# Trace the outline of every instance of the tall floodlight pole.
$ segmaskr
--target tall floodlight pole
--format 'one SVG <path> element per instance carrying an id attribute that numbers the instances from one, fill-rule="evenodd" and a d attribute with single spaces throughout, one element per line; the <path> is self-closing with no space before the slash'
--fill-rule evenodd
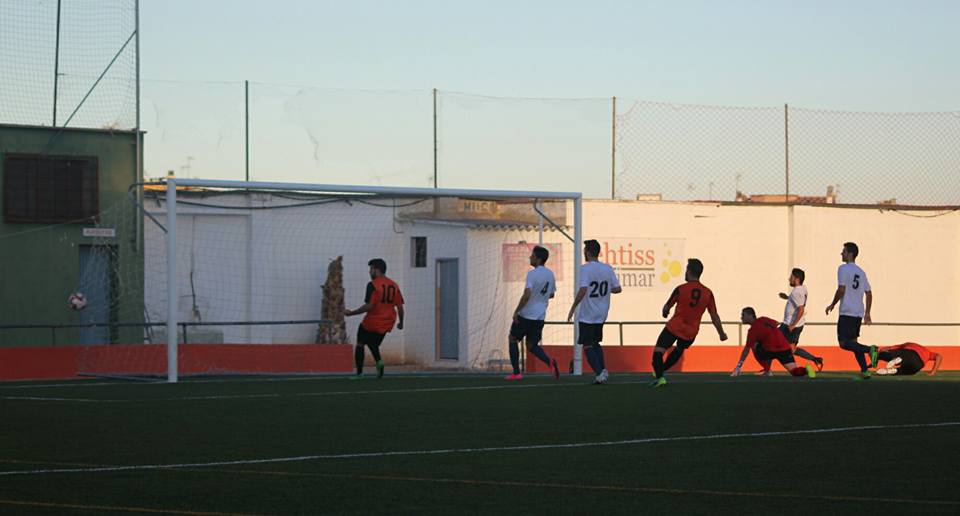
<path id="1" fill-rule="evenodd" d="M 539 205 L 539 200 L 535 200 L 534 205 L 536 210 L 538 214 L 538 245 L 542 246 L 544 242 L 544 217 L 541 211 L 542 208 Z"/>
<path id="2" fill-rule="evenodd" d="M 136 177 L 137 182 L 143 182 L 142 158 L 143 148 L 142 150 L 141 119 L 141 108 L 140 51 L 140 39 L 139 0 L 135 0 L 135 32 L 136 36 L 135 45 L 135 113 Z"/>
<path id="3" fill-rule="evenodd" d="M 135 47 L 135 126 L 134 130 L 135 140 L 135 183 L 143 182 L 143 155 L 141 123 L 141 96 L 140 63 L 140 45 L 139 0 L 135 0 L 135 32 L 136 36 Z M 143 216 L 138 216 L 135 222 L 136 230 L 135 253 L 143 253 L 140 240 L 143 233 Z M 136 198 L 139 206 L 143 206 L 143 190 L 138 188 Z"/>
<path id="4" fill-rule="evenodd" d="M 789 111 L 788 104 L 784 104 L 784 127 L 785 149 L 785 202 L 789 202 L 790 190 L 790 168 L 789 145 Z"/>
<path id="5" fill-rule="evenodd" d="M 245 179 L 248 183 L 250 179 L 249 174 L 249 80 L 244 80 L 245 100 Z"/>
<path id="6" fill-rule="evenodd" d="M 612 99 L 611 133 L 611 199 L 616 200 L 616 178 L 615 174 L 616 168 L 616 140 L 617 136 L 616 117 L 616 98 L 615 95 Z"/>
<path id="7" fill-rule="evenodd" d="M 433 88 L 432 94 L 433 106 L 433 187 L 438 189 L 438 162 L 437 125 L 437 89 Z"/>
<path id="8" fill-rule="evenodd" d="M 59 52 L 61 15 L 61 0 L 58 0 L 57 5 L 56 30 L 55 51 L 54 76 L 53 91 L 53 117 L 52 126 L 56 128 L 57 122 L 57 108 L 58 90 L 59 68 Z"/>

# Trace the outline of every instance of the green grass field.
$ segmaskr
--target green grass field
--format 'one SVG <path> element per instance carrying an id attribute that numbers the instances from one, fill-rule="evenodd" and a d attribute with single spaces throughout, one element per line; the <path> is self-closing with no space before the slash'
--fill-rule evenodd
<path id="1" fill-rule="evenodd" d="M 960 412 L 960 374 L 948 373 L 931 380 L 928 376 L 853 381 L 849 375 L 824 375 L 816 380 L 675 374 L 665 389 L 649 390 L 647 376 L 615 375 L 607 386 L 587 386 L 588 377 L 533 377 L 511 384 L 493 376 L 395 376 L 358 382 L 336 377 L 196 379 L 173 385 L 92 380 L 54 384 L 30 383 L 0 384 L 0 514 L 557 514 L 713 514 L 960 513 Z"/>

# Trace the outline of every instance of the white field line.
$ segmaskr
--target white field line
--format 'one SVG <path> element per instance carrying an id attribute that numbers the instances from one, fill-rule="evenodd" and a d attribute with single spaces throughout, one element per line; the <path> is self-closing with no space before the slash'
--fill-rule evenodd
<path id="1" fill-rule="evenodd" d="M 791 499 L 879 503 L 898 503 L 932 505 L 960 505 L 960 501 L 887 498 L 841 495 L 820 495 L 804 493 L 727 491 L 723 490 L 670 488 L 664 487 L 611 485 L 595 484 L 570 484 L 550 482 L 497 480 L 419 477 L 388 475 L 373 475 L 310 473 L 283 471 L 259 470 L 213 469 L 207 471 L 218 473 L 230 473 L 247 475 L 316 478 L 329 478 L 384 481 L 393 482 L 408 482 L 454 484 L 473 486 L 522 487 L 561 489 L 568 491 L 597 491 L 724 496 L 760 498 Z"/>
<path id="2" fill-rule="evenodd" d="M 187 378 L 174 385 L 193 384 L 283 382 L 294 382 L 342 380 L 349 378 L 352 374 L 331 373 L 323 374 L 282 377 L 258 376 L 248 376 L 240 378 L 194 379 Z M 81 388 L 107 386 L 122 386 L 126 388 L 133 386 L 145 386 L 168 385 L 164 380 L 146 381 L 127 381 L 121 380 L 107 381 L 77 380 L 72 382 L 56 383 L 36 383 L 13 385 L 5 385 L 0 381 L 0 391 L 19 389 L 68 388 Z M 500 373 L 397 373 L 388 375 L 390 380 L 405 379 L 422 379 L 445 378 L 495 379 L 504 376 L 506 372 Z M 762 380 L 767 382 L 784 381 L 804 381 L 782 373 L 778 373 L 771 377 Z M 729 383 L 737 381 L 733 379 L 707 380 L 697 380 L 693 379 L 689 383 Z M 617 377 L 638 377 L 649 378 L 649 373 L 620 373 Z M 530 373 L 528 378 L 549 378 L 549 373 Z M 726 376 L 727 373 L 719 372 L 717 373 L 688 373 L 693 375 Z M 843 378 L 828 378 L 814 380 L 819 383 L 830 381 L 847 381 Z M 589 372 L 580 377 L 585 381 L 589 380 Z M 852 377 L 855 372 L 836 372 L 840 374 L 847 373 Z M 686 373 L 675 373 L 682 379 Z M 564 379 L 571 375 L 563 374 Z M 673 375 L 667 374 L 668 380 Z M 750 374 L 743 377 L 750 378 Z M 685 379 L 681 383 L 688 383 Z"/>
<path id="3" fill-rule="evenodd" d="M 54 401 L 106 403 L 123 403 L 159 401 L 183 401 L 275 398 L 336 396 L 382 394 L 419 393 L 461 391 L 473 391 L 528 388 L 583 387 L 583 383 L 555 383 L 525 384 L 513 383 L 504 385 L 424 388 L 402 389 L 391 389 L 356 391 L 332 391 L 289 393 L 272 393 L 250 394 L 193 396 L 157 398 L 113 399 L 92 399 L 28 396 L 4 396 L 0 398 L 4 400 Z M 616 385 L 628 385 L 648 382 L 621 382 Z"/>
<path id="4" fill-rule="evenodd" d="M 9 400 L 43 401 L 68 402 L 96 403 L 109 402 L 113 402 L 114 400 L 91 399 L 81 398 L 66 398 L 50 397 L 28 396 L 5 396 L 0 399 Z"/>
<path id="5" fill-rule="evenodd" d="M 334 380 L 343 380 L 353 375 L 342 373 L 318 373 L 320 374 L 280 377 L 248 375 L 244 377 L 234 378 L 204 379 L 195 379 L 189 378 L 181 379 L 180 384 L 237 383 L 272 382 L 315 381 Z M 77 380 L 72 382 L 60 383 L 43 383 L 12 385 L 4 385 L 0 382 L 0 390 L 15 389 L 33 389 L 62 387 L 81 388 L 103 386 L 114 386 L 167 385 L 166 380 L 134 381 L 126 380 L 105 381 Z M 506 372 L 501 373 L 397 373 L 389 375 L 391 379 L 458 378 L 493 378 L 504 376 Z M 531 377 L 545 378 L 550 375 L 546 373 L 532 373 Z M 633 375 L 637 373 L 624 373 Z"/>
<path id="6" fill-rule="evenodd" d="M 613 441 L 601 441 L 570 443 L 518 445 L 488 447 L 369 452 L 337 454 L 320 454 L 272 458 L 250 459 L 210 462 L 70 468 L 42 469 L 0 471 L 0 476 L 14 476 L 83 473 L 99 473 L 227 466 L 284 463 L 329 460 L 407 456 L 421 456 L 539 450 L 621 446 L 684 441 L 697 441 L 788 436 L 853 432 L 876 430 L 955 427 L 960 426 L 960 421 L 948 422 L 894 425 L 871 425 L 798 430 L 720 434 L 668 437 L 641 438 Z"/>
<path id="7" fill-rule="evenodd" d="M 482 386 L 447 387 L 400 389 L 391 389 L 286 393 L 272 393 L 188 396 L 155 398 L 103 399 L 33 396 L 0 396 L 0 400 L 5 400 L 98 403 L 131 403 L 216 400 L 253 399 L 338 396 L 380 394 L 425 393 L 436 392 L 471 391 L 532 388 L 580 387 L 594 389 L 608 389 L 618 386 L 647 384 L 649 382 L 645 381 L 622 381 L 601 386 L 590 386 L 580 382 L 548 383 L 516 383 Z M 681 384 L 735 384 L 736 380 L 707 381 L 682 382 Z M 804 382 L 801 380 L 785 377 L 783 381 L 771 380 L 762 380 L 766 383 Z M 843 379 L 817 379 L 814 383 L 825 383 L 848 382 Z"/>

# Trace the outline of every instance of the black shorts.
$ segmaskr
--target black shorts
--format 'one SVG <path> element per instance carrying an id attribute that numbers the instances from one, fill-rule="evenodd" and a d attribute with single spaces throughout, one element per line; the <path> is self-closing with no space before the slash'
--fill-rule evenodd
<path id="1" fill-rule="evenodd" d="M 854 340 L 860 336 L 860 332 L 862 321 L 863 320 L 859 317 L 841 315 L 838 320 L 837 329 L 837 334 L 839 342 L 843 343 L 852 340 Z"/>
<path id="2" fill-rule="evenodd" d="M 753 350 L 755 358 L 759 361 L 776 360 L 782 364 L 785 365 L 789 363 L 795 363 L 795 359 L 791 350 L 778 351 L 778 352 L 767 351 L 758 345 Z"/>
<path id="3" fill-rule="evenodd" d="M 788 325 L 781 323 L 778 328 L 784 336 L 789 343 L 794 344 L 798 344 L 800 336 L 803 330 L 803 326 L 795 327 L 793 331 L 790 331 Z"/>
<path id="4" fill-rule="evenodd" d="M 510 334 L 513 338 L 519 341 L 526 339 L 526 342 L 531 345 L 538 345 L 542 339 L 542 333 L 544 325 L 544 320 L 530 320 L 522 317 L 518 317 L 516 322 L 511 325 Z"/>
<path id="5" fill-rule="evenodd" d="M 380 346 L 385 338 L 385 334 L 376 333 L 366 330 L 362 325 L 358 328 L 357 339 L 357 345 Z"/>
<path id="6" fill-rule="evenodd" d="M 895 358 L 901 358 L 900 366 L 897 371 L 896 375 L 913 375 L 922 370 L 925 364 L 919 355 L 915 351 L 907 349 L 901 349 L 881 353 L 881 359 L 889 361 Z"/>
<path id="7" fill-rule="evenodd" d="M 603 323 L 589 323 L 579 322 L 579 329 L 578 344 L 587 345 L 597 344 L 603 341 Z"/>
<path id="8" fill-rule="evenodd" d="M 666 328 L 664 328 L 659 336 L 655 347 L 665 349 L 670 348 L 675 342 L 679 349 L 685 349 L 689 347 L 693 344 L 694 340 L 684 340 L 674 335 Z"/>

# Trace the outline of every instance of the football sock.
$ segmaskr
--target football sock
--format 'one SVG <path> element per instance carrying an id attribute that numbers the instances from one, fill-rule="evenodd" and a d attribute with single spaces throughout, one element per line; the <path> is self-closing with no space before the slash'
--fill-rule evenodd
<path id="1" fill-rule="evenodd" d="M 817 357 L 807 351 L 803 349 L 798 347 L 794 353 L 795 355 L 813 362 L 817 362 Z"/>
<path id="2" fill-rule="evenodd" d="M 862 373 L 868 371 L 867 356 L 866 354 L 858 352 L 854 352 L 855 357 Z"/>
<path id="3" fill-rule="evenodd" d="M 369 347 L 372 355 L 374 359 L 377 363 L 381 361 L 381 356 L 379 348 L 379 345 L 370 345 Z"/>
<path id="4" fill-rule="evenodd" d="M 355 364 L 356 370 L 358 375 L 362 374 L 363 370 L 363 366 L 365 358 L 364 346 L 362 344 L 358 344 L 355 348 Z"/>
<path id="5" fill-rule="evenodd" d="M 598 342 L 595 346 L 597 357 L 598 355 L 600 371 L 606 370 L 605 363 L 605 359 L 603 349 Z"/>
<path id="6" fill-rule="evenodd" d="M 593 370 L 595 374 L 599 375 L 603 369 L 600 364 L 599 349 L 595 346 L 588 346 L 585 350 L 585 354 L 588 362 L 590 366 Z"/>
<path id="7" fill-rule="evenodd" d="M 862 373 L 868 370 L 868 366 L 866 358 L 866 354 L 870 353 L 870 347 L 860 344 L 854 340 L 855 341 L 847 341 L 841 344 L 840 347 L 845 350 L 850 351 L 853 353 Z"/>
<path id="8" fill-rule="evenodd" d="M 539 345 L 535 345 L 528 348 L 531 352 L 531 353 L 542 361 L 549 366 L 551 364 L 550 357 L 546 353 L 543 348 Z"/>
<path id="9" fill-rule="evenodd" d="M 663 357 L 663 352 L 654 351 L 652 363 L 656 378 L 660 379 L 663 375 L 664 368 Z"/>
<path id="10" fill-rule="evenodd" d="M 509 354 L 511 363 L 513 370 L 513 374 L 520 374 L 519 361 L 519 347 L 516 341 L 511 340 L 509 343 Z"/>
<path id="11" fill-rule="evenodd" d="M 870 354 L 870 347 L 859 343 L 855 340 L 847 341 L 841 344 L 840 348 L 856 353 L 863 353 Z"/>
<path id="12" fill-rule="evenodd" d="M 884 361 L 888 361 L 888 362 L 894 359 L 894 354 L 888 351 L 883 351 L 878 353 L 878 359 Z"/>
<path id="13" fill-rule="evenodd" d="M 677 347 L 671 351 L 669 356 L 663 365 L 663 371 L 666 371 L 670 369 L 681 359 L 684 352 L 684 349 Z"/>

